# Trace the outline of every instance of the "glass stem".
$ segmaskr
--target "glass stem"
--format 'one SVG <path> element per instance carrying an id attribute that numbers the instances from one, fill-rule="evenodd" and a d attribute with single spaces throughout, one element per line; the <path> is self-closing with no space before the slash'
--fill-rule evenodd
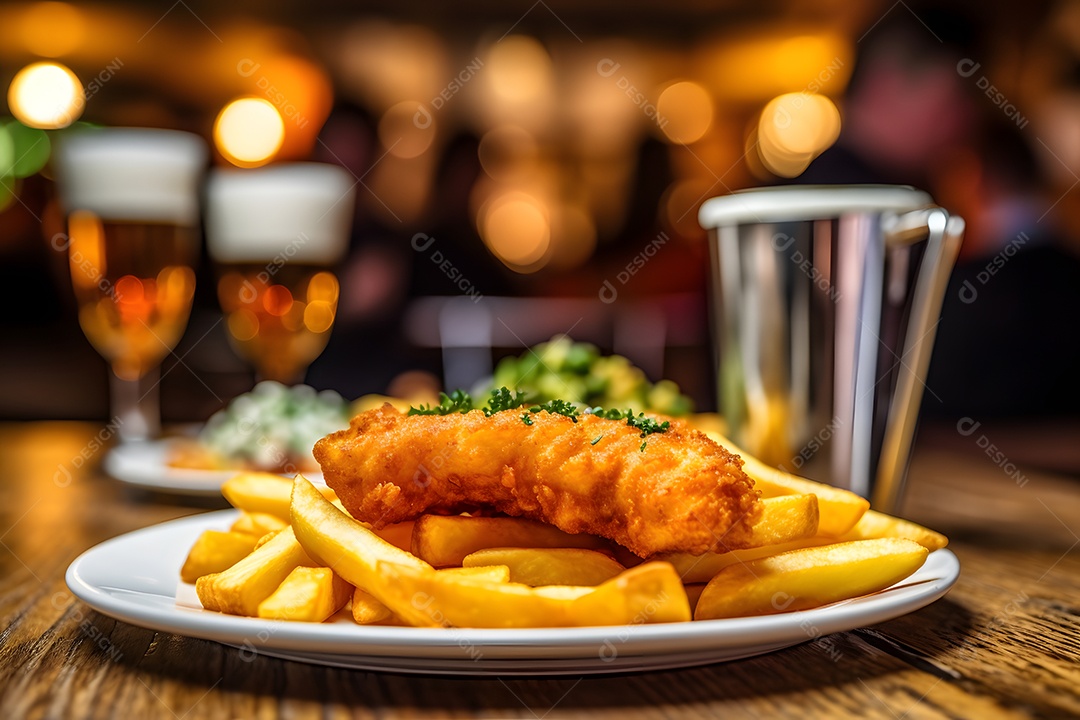
<path id="1" fill-rule="evenodd" d="M 110 396 L 112 417 L 109 422 L 117 425 L 121 442 L 134 442 L 150 440 L 159 436 L 161 431 L 159 392 L 160 369 L 155 367 L 138 380 L 129 380 L 121 378 L 114 372 L 110 373 Z"/>

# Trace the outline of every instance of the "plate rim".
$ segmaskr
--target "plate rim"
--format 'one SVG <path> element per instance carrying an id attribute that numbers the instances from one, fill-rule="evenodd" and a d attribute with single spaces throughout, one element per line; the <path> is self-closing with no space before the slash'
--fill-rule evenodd
<path id="1" fill-rule="evenodd" d="M 830 634 L 874 624 L 916 611 L 945 595 L 957 581 L 960 569 L 958 558 L 948 548 L 932 552 L 920 572 L 934 566 L 935 576 L 914 584 L 904 581 L 879 594 L 814 609 L 774 615 L 662 624 L 566 628 L 494 629 L 419 628 L 357 625 L 349 623 L 296 623 L 232 616 L 175 605 L 179 568 L 163 567 L 153 580 L 161 583 L 161 593 L 147 593 L 126 587 L 90 582 L 84 575 L 85 566 L 123 550 L 150 548 L 153 537 L 189 533 L 191 541 L 203 529 L 218 529 L 233 521 L 240 511 L 226 510 L 192 515 L 141 528 L 104 541 L 81 553 L 69 566 L 64 577 L 70 592 L 92 608 L 114 619 L 150 629 L 252 648 L 252 652 L 281 650 L 294 655 L 313 654 L 356 658 L 389 655 L 417 660 L 430 660 L 433 668 L 454 665 L 457 673 L 477 674 L 467 650 L 478 647 L 493 660 L 529 662 L 555 658 L 596 662 L 604 660 L 603 647 L 611 647 L 614 655 L 626 658 L 652 657 L 658 666 L 672 657 L 715 648 L 718 661 L 724 659 L 723 651 L 742 647 L 796 644 Z M 142 593 L 172 602 L 168 605 L 139 604 L 129 598 Z M 614 662 L 605 671 L 620 672 Z M 909 592 L 889 593 L 903 587 Z"/>
<path id="2" fill-rule="evenodd" d="M 110 447 L 103 459 L 103 468 L 110 477 L 129 486 L 186 495 L 219 496 L 221 487 L 227 480 L 243 470 L 211 470 L 170 466 L 165 462 L 164 455 L 173 439 L 167 437 L 141 441 L 122 443 Z M 322 480 L 322 472 L 303 472 L 304 476 L 317 482 Z M 281 473 L 282 477 L 292 477 L 296 474 Z"/>

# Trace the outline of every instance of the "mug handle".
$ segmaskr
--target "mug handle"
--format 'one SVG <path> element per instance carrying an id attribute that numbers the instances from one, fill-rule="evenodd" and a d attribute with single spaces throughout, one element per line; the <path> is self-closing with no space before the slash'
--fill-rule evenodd
<path id="1" fill-rule="evenodd" d="M 927 240 L 927 249 L 919 268 L 901 358 L 901 367 L 887 421 L 871 501 L 872 506 L 886 512 L 895 512 L 902 495 L 908 458 L 911 450 L 924 387 L 942 304 L 950 276 L 961 246 L 965 224 L 960 216 L 951 216 L 944 208 L 932 207 L 883 218 L 882 225 L 886 248 Z"/>

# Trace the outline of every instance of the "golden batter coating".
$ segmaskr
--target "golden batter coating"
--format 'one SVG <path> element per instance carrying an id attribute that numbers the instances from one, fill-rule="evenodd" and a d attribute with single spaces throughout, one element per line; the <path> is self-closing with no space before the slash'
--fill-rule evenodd
<path id="1" fill-rule="evenodd" d="M 388 404 L 353 417 L 350 428 L 324 437 L 313 450 L 327 481 L 353 516 L 376 527 L 412 519 L 428 511 L 453 511 L 484 506 L 512 516 L 522 516 L 547 522 L 569 533 L 591 533 L 615 541 L 640 556 L 676 551 L 699 554 L 714 549 L 744 547 L 760 511 L 759 494 L 743 471 L 741 459 L 682 422 L 674 421 L 667 432 L 650 434 L 643 452 L 640 431 L 621 421 L 585 415 L 576 420 L 547 412 L 531 413 L 532 425 L 526 425 L 517 411 L 498 412 L 489 417 L 479 410 L 442 416 L 406 416 Z"/>

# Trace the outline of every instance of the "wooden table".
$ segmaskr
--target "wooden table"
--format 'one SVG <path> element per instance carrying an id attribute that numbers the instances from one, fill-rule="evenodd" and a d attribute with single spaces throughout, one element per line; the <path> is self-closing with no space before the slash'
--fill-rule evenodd
<path id="1" fill-rule="evenodd" d="M 959 582 L 946 598 L 913 614 L 877 626 L 826 637 L 762 657 L 690 670 L 589 679 L 454 679 L 338 670 L 264 658 L 245 663 L 237 651 L 212 642 L 152 632 L 98 615 L 72 597 L 63 581 L 65 568 L 80 552 L 112 536 L 201 510 L 131 493 L 99 473 L 101 428 L 83 423 L 0 425 L 0 718 L 47 717 L 128 718 L 204 718 L 480 717 L 553 718 L 566 716 L 613 717 L 878 717 L 882 718 L 1080 716 L 1080 486 L 1066 475 L 1004 464 L 981 446 L 992 444 L 1020 457 L 1029 446 L 1009 431 L 983 428 L 966 436 L 947 426 L 921 436 L 913 465 L 906 515 L 949 534 L 963 569 Z"/>

